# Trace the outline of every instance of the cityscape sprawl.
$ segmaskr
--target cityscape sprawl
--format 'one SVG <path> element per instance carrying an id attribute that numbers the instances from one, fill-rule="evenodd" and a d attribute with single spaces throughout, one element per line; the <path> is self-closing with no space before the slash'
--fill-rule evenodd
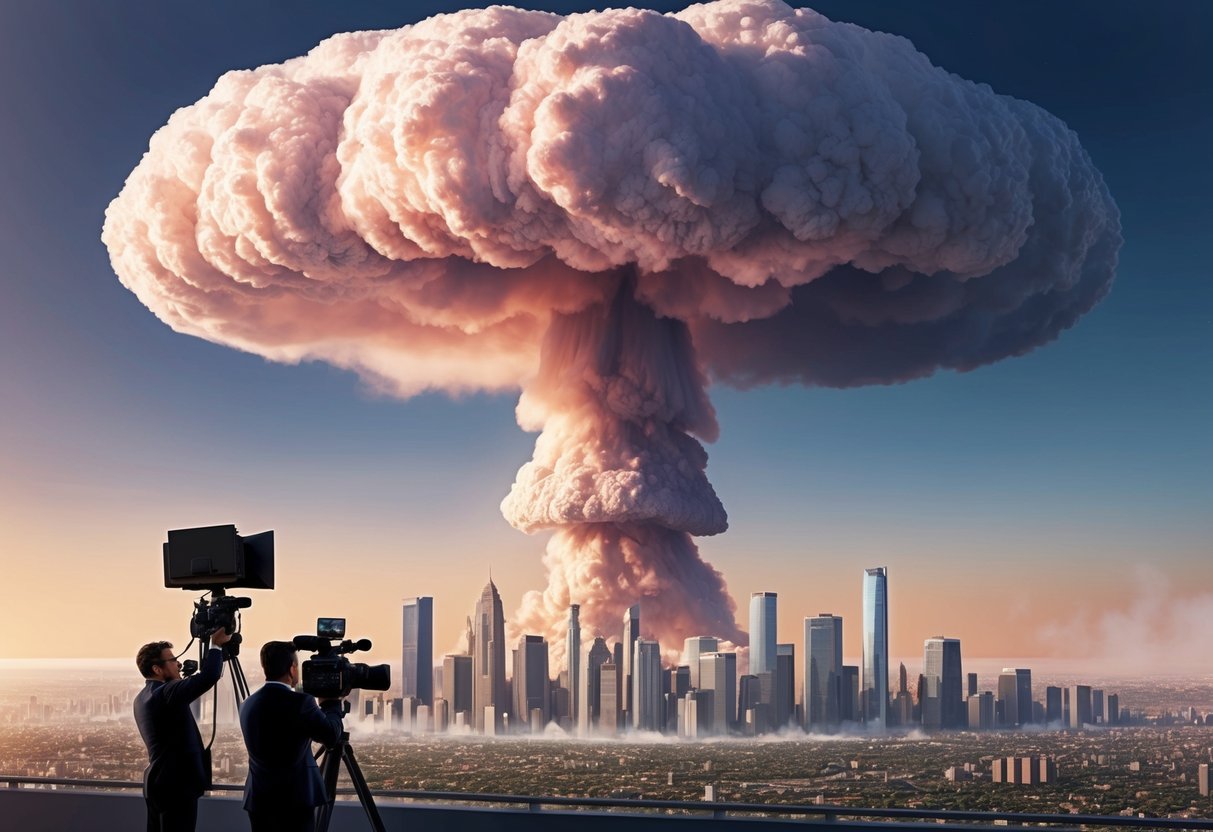
<path id="1" fill-rule="evenodd" d="M 859 665 L 843 664 L 843 618 L 827 612 L 805 617 L 802 644 L 780 641 L 776 632 L 777 593 L 753 592 L 749 651 L 709 633 L 670 647 L 647 637 L 643 604 L 628 607 L 615 634 L 582 630 L 579 605 L 569 606 L 564 662 L 550 662 L 546 639 L 525 632 L 508 644 L 501 596 L 491 579 L 475 601 L 461 651 L 433 655 L 433 597 L 410 597 L 402 604 L 401 672 L 390 692 L 352 690 L 347 725 L 356 740 L 369 782 L 376 788 L 786 803 L 811 801 L 853 805 L 1028 811 L 1054 806 L 1060 811 L 1201 817 L 1209 812 L 1209 766 L 1213 761 L 1213 689 L 1208 678 L 1151 678 L 1092 672 L 1089 679 L 1049 662 L 1036 676 L 1028 666 L 997 668 L 984 659 L 963 667 L 959 638 L 927 636 L 919 672 L 912 676 L 903 660 L 888 679 L 888 570 L 864 569 L 863 654 Z M 0 775 L 137 781 L 147 760 L 129 719 L 138 679 L 126 663 L 103 670 L 64 667 L 6 670 L 0 685 Z M 248 765 L 235 723 L 235 704 L 224 681 L 220 694 L 196 702 L 199 722 L 219 726 L 214 754 L 216 782 L 240 783 Z"/>

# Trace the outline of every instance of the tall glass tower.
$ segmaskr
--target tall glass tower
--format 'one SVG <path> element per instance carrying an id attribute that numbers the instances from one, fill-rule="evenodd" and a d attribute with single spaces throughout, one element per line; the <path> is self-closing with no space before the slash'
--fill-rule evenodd
<path id="1" fill-rule="evenodd" d="M 924 727 L 959 729 L 966 727 L 967 715 L 963 695 L 963 680 L 961 646 L 959 639 L 937 636 L 924 640 L 924 672 L 929 696 L 937 698 L 937 710 L 938 724 L 929 724 L 924 710 L 923 722 Z"/>
<path id="2" fill-rule="evenodd" d="M 771 592 L 753 592 L 750 601 L 750 674 L 756 676 L 762 673 L 774 673 L 776 666 L 776 616 L 777 593 Z"/>
<path id="3" fill-rule="evenodd" d="M 837 726 L 840 718 L 840 709 L 843 654 L 842 649 L 842 618 L 828 613 L 823 613 L 816 617 L 804 619 L 805 656 L 804 683 L 804 724 L 807 729 Z"/>
<path id="4" fill-rule="evenodd" d="M 579 605 L 573 603 L 569 609 L 569 622 L 565 654 L 568 673 L 568 686 L 570 702 L 570 716 L 574 725 L 578 724 L 581 706 L 581 646 L 580 638 Z"/>
<path id="5" fill-rule="evenodd" d="M 402 668 L 401 677 L 402 697 L 414 697 L 418 703 L 433 707 L 433 597 L 423 596 L 404 600 L 403 608 Z"/>
<path id="6" fill-rule="evenodd" d="M 623 665 L 620 669 L 620 676 L 621 690 L 620 701 L 621 709 L 631 714 L 633 710 L 632 697 L 632 675 L 634 671 L 635 651 L 635 644 L 640 638 L 640 604 L 635 604 L 626 610 L 623 619 L 623 631 L 621 643 L 623 647 Z"/>
<path id="7" fill-rule="evenodd" d="M 862 681 L 861 694 L 863 714 L 866 722 L 883 730 L 887 725 L 889 693 L 888 682 L 888 633 L 887 572 L 885 567 L 865 569 L 863 584 L 863 602 Z"/>

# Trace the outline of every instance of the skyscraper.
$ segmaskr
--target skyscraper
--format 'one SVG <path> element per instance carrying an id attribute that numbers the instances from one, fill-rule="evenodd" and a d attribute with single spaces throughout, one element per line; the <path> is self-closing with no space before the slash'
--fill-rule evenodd
<path id="1" fill-rule="evenodd" d="M 1017 699 L 1017 725 L 1028 725 L 1033 723 L 1033 701 L 1031 675 L 1031 670 L 1024 668 L 1015 668 Z"/>
<path id="2" fill-rule="evenodd" d="M 888 686 L 888 633 L 887 570 L 883 567 L 865 569 L 863 585 L 862 693 L 861 697 L 864 719 L 882 729 L 888 724 L 887 715 L 889 695 Z"/>
<path id="3" fill-rule="evenodd" d="M 946 729 L 959 729 L 965 727 L 967 720 L 967 712 L 964 704 L 961 656 L 961 645 L 959 639 L 938 636 L 924 640 L 924 674 L 927 678 L 928 695 L 937 695 L 939 702 L 939 727 Z M 924 710 L 924 726 L 928 720 Z"/>
<path id="4" fill-rule="evenodd" d="M 1014 727 L 1017 723 L 1019 710 L 1018 701 L 1018 685 L 1017 678 L 1014 668 L 1003 668 L 998 679 L 998 687 L 996 705 L 996 721 L 999 727 Z"/>
<path id="5" fill-rule="evenodd" d="M 753 592 L 750 599 L 750 634 L 749 673 L 756 676 L 762 673 L 773 673 L 776 665 L 777 594 L 773 592 Z"/>
<path id="6" fill-rule="evenodd" d="M 828 613 L 823 613 L 816 617 L 804 619 L 805 654 L 804 685 L 804 722 L 806 730 L 825 728 L 836 725 L 840 718 L 840 710 L 842 675 L 842 618 Z"/>
<path id="7" fill-rule="evenodd" d="M 1031 670 L 1023 668 L 1003 668 L 999 678 L 998 701 L 996 712 L 1001 712 L 1000 725 L 1009 727 L 1027 725 L 1033 722 L 1033 705 L 1031 675 Z"/>
<path id="8" fill-rule="evenodd" d="M 574 725 L 578 724 L 580 711 L 581 691 L 580 683 L 582 654 L 580 640 L 579 605 L 574 604 L 569 607 L 569 626 L 565 653 L 568 675 L 567 686 L 570 702 L 570 716 Z"/>
<path id="9" fill-rule="evenodd" d="M 583 655 L 582 665 L 581 696 L 582 710 L 578 717 L 579 735 L 590 736 L 599 719 L 602 693 L 601 674 L 601 667 L 612 660 L 611 653 L 603 637 L 597 637 Z"/>
<path id="10" fill-rule="evenodd" d="M 968 729 L 973 730 L 988 730 L 994 728 L 994 698 L 992 692 L 988 691 L 972 695 L 967 699 L 968 717 Z"/>
<path id="11" fill-rule="evenodd" d="M 862 717 L 860 705 L 859 667 L 844 665 L 842 669 L 841 697 L 839 711 L 841 721 L 854 722 L 859 721 Z"/>
<path id="12" fill-rule="evenodd" d="M 621 695 L 620 702 L 622 710 L 629 714 L 632 710 L 632 677 L 635 654 L 635 644 L 640 638 L 640 605 L 636 604 L 626 610 L 623 619 L 623 631 L 621 640 L 623 665 L 620 671 Z"/>
<path id="13" fill-rule="evenodd" d="M 773 728 L 778 729 L 783 728 L 793 720 L 795 709 L 795 657 L 794 644 L 776 644 L 775 694 L 772 709 Z"/>
<path id="14" fill-rule="evenodd" d="M 596 733 L 602 736 L 614 736 L 618 733 L 619 715 L 618 698 L 619 684 L 619 669 L 613 660 L 600 665 L 600 710 Z"/>
<path id="15" fill-rule="evenodd" d="M 633 686 L 631 722 L 633 728 L 637 730 L 658 731 L 663 727 L 664 702 L 663 698 L 661 656 L 658 642 L 649 640 L 637 639 L 635 646 L 635 660 L 633 666 Z"/>
<path id="16" fill-rule="evenodd" d="M 463 712 L 467 721 L 471 714 L 473 706 L 472 677 L 472 656 L 448 654 L 443 659 L 443 698 L 448 702 L 451 716 Z"/>
<path id="17" fill-rule="evenodd" d="M 690 688 L 700 689 L 700 657 L 707 653 L 716 652 L 719 648 L 719 639 L 709 636 L 695 636 L 685 639 L 681 663 L 688 666 L 690 675 Z"/>
<path id="18" fill-rule="evenodd" d="M 715 734 L 727 735 L 732 725 L 737 712 L 737 677 L 736 652 L 715 652 L 701 655 L 700 660 L 701 669 L 700 678 L 702 689 L 711 691 L 713 706 L 712 729 Z"/>
<path id="19" fill-rule="evenodd" d="M 1070 705 L 1067 727 L 1071 728 L 1080 729 L 1092 723 L 1091 694 L 1091 687 L 1086 685 L 1075 685 L 1068 688 L 1069 693 Z"/>
<path id="20" fill-rule="evenodd" d="M 548 644 L 541 635 L 524 635 L 515 652 L 513 686 L 515 701 L 513 711 L 521 725 L 526 725 L 533 711 L 540 711 L 542 725 L 546 725 L 550 715 L 549 694 Z"/>
<path id="21" fill-rule="evenodd" d="M 1061 723 L 1063 719 L 1063 697 L 1061 688 L 1054 686 L 1046 686 L 1045 714 L 1045 719 L 1046 723 Z"/>
<path id="22" fill-rule="evenodd" d="M 743 732 L 756 734 L 765 732 L 769 726 L 760 723 L 770 709 L 764 704 L 760 680 L 757 676 L 746 674 L 739 678 L 738 711 L 736 715 L 736 721 Z M 764 679 L 771 680 L 771 674 L 764 674 Z"/>
<path id="23" fill-rule="evenodd" d="M 485 732 L 485 708 L 492 707 L 496 722 L 491 727 L 495 730 L 502 715 L 510 708 L 506 692 L 505 655 L 505 631 L 502 601 L 496 587 L 490 579 L 476 604 L 472 619 L 472 638 L 469 647 L 473 660 L 473 720 L 477 732 Z"/>
<path id="24" fill-rule="evenodd" d="M 403 697 L 412 697 L 422 704 L 433 706 L 433 598 L 428 596 L 405 599 L 403 606 L 403 639 L 401 680 Z"/>

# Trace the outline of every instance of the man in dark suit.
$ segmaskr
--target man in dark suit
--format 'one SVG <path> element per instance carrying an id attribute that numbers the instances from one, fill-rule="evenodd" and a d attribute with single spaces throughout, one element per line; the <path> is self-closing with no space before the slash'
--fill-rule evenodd
<path id="1" fill-rule="evenodd" d="M 199 730 L 189 705 L 213 687 L 221 677 L 224 655 L 222 648 L 232 637 L 222 629 L 211 636 L 211 647 L 207 652 L 196 675 L 182 679 L 180 666 L 169 642 L 155 642 L 144 645 L 138 652 L 136 662 L 147 683 L 134 700 L 134 717 L 149 754 L 149 764 L 144 774 L 144 794 L 147 805 L 149 832 L 193 832 L 196 822 L 197 802 L 210 780 Z"/>
<path id="2" fill-rule="evenodd" d="M 263 646 L 260 656 L 266 679 L 265 685 L 249 697 L 241 708 L 240 721 L 249 757 L 249 771 L 245 787 L 244 809 L 248 812 L 253 832 L 292 830 L 311 832 L 314 828 L 315 808 L 327 802 L 323 781 L 312 752 L 312 741 L 330 745 L 337 743 L 343 732 L 341 699 L 322 700 L 318 705 L 313 697 L 294 690 L 299 681 L 299 664 L 294 646 L 291 642 L 271 641 Z"/>

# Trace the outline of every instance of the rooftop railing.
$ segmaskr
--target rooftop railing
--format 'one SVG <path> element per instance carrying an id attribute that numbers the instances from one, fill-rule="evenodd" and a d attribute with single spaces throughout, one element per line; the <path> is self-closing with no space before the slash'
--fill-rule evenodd
<path id="1" fill-rule="evenodd" d="M 652 822 L 664 820 L 727 820 L 729 829 L 745 827 L 749 822 L 761 822 L 767 829 L 772 821 L 781 820 L 797 823 L 800 827 L 821 825 L 840 832 L 848 826 L 856 829 L 934 827 L 943 824 L 953 830 L 1026 829 L 1073 830 L 1100 828 L 1123 828 L 1213 831 L 1213 818 L 1194 818 L 1044 813 L 1014 813 L 913 808 L 878 808 L 815 804 L 759 803 L 517 795 L 437 791 L 379 789 L 372 792 L 383 814 L 422 808 L 472 812 L 494 809 L 523 814 L 525 828 L 539 828 L 539 815 L 560 816 L 566 820 L 572 812 L 592 812 L 599 816 L 627 816 Z M 143 784 L 129 781 L 13 776 L 0 774 L 0 807 L 11 790 L 118 791 L 137 797 Z M 211 794 L 237 797 L 243 790 L 240 785 L 216 784 Z M 338 788 L 338 796 L 354 796 L 353 788 Z M 356 814 L 361 808 L 348 800 Z M 344 814 L 352 815 L 348 805 Z"/>

